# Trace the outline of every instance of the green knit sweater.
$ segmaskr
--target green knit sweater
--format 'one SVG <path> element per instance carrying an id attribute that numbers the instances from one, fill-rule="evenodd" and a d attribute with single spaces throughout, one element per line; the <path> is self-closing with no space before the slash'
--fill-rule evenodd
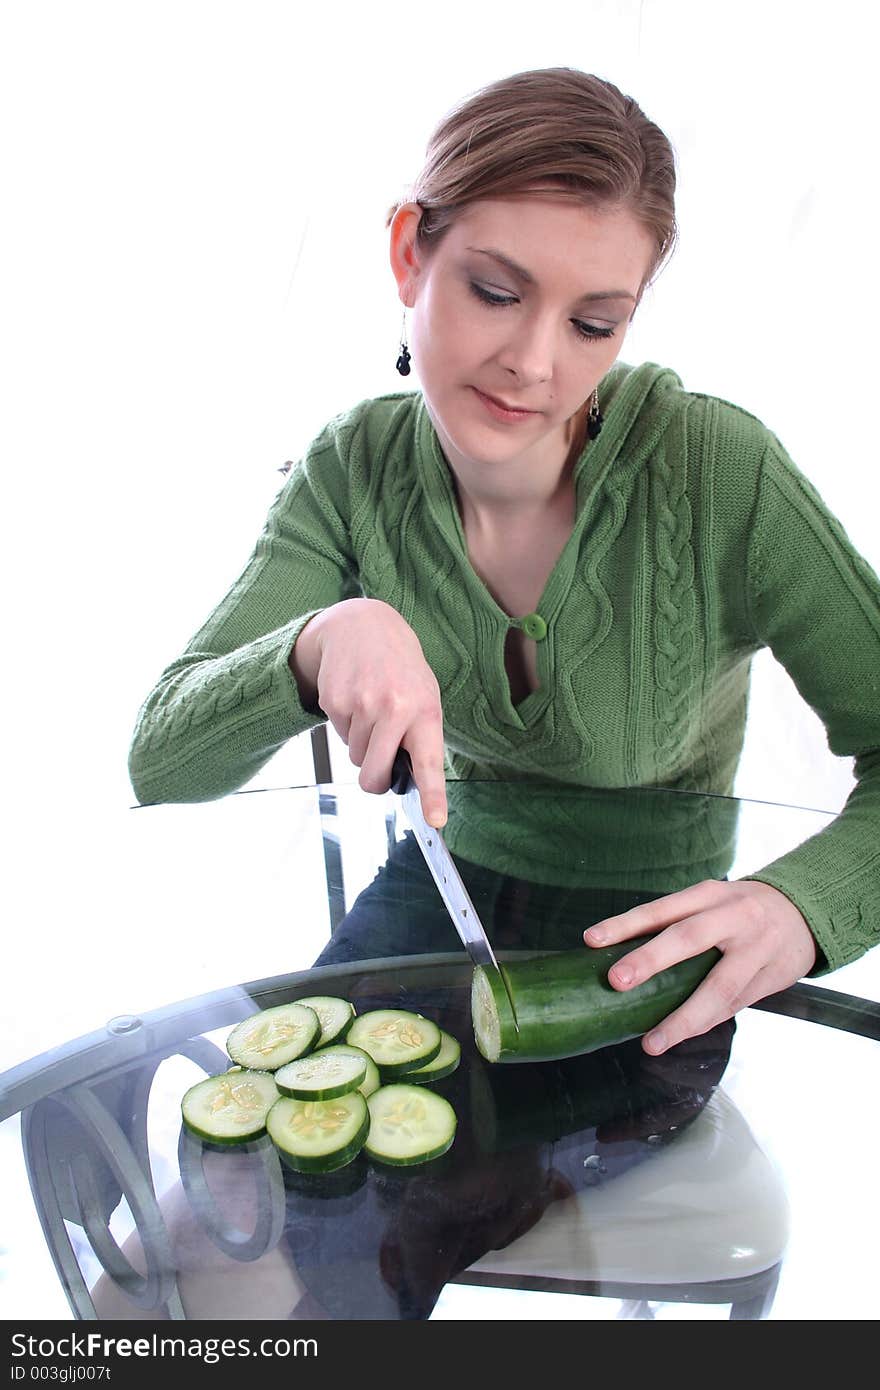
<path id="1" fill-rule="evenodd" d="M 287 657 L 302 627 L 318 610 L 360 593 L 392 604 L 414 629 L 441 688 L 449 774 L 456 779 L 523 779 L 603 789 L 660 787 L 730 794 L 743 741 L 751 657 L 768 645 L 826 726 L 831 752 L 855 758 L 856 784 L 841 814 L 823 831 L 753 876 L 787 893 L 808 921 L 824 955 L 819 970 L 843 966 L 880 940 L 880 582 L 771 432 L 752 415 L 718 398 L 685 391 L 675 373 L 650 363 L 635 367 L 617 363 L 602 382 L 603 432 L 586 446 L 576 466 L 576 522 L 533 616 L 514 621 L 499 607 L 469 562 L 450 472 L 420 393 L 397 393 L 364 402 L 330 422 L 288 477 L 243 574 L 178 659 L 166 668 L 140 712 L 129 759 L 134 791 L 142 803 L 215 799 L 245 784 L 283 743 L 321 720 L 301 703 Z M 510 835 L 499 824 L 498 800 L 459 819 L 450 813 L 449 847 L 476 862 L 527 876 L 514 835 L 524 810 L 547 802 L 509 797 Z M 513 705 L 504 665 L 505 633 L 517 621 L 536 639 L 539 688 Z M 712 857 L 694 851 L 691 867 L 698 873 Z"/>

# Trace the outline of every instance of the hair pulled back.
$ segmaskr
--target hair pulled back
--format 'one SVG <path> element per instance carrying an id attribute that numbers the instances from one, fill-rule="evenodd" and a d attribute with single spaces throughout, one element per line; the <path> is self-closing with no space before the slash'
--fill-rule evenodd
<path id="1" fill-rule="evenodd" d="M 410 199 L 422 207 L 417 243 L 427 250 L 437 243 L 462 209 L 479 199 L 517 195 L 562 196 L 596 207 L 616 205 L 626 207 L 653 236 L 657 251 L 642 288 L 652 281 L 671 253 L 677 239 L 674 200 L 676 178 L 673 148 L 664 133 L 644 115 L 638 104 L 610 82 L 572 68 L 556 67 L 520 72 L 494 82 L 458 104 L 441 121 L 428 142 L 424 166 L 412 186 Z M 400 205 L 399 201 L 388 213 L 388 223 Z"/>

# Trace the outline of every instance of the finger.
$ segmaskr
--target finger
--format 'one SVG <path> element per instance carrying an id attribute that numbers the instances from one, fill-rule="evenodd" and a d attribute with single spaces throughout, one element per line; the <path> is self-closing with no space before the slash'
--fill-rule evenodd
<path id="1" fill-rule="evenodd" d="M 760 996 L 759 978 L 765 972 L 755 961 L 741 958 L 734 964 L 726 957 L 714 967 L 690 997 L 643 1037 L 642 1044 L 644 1050 L 651 1055 L 659 1055 L 686 1039 L 702 1035 L 733 1016 Z"/>
<path id="2" fill-rule="evenodd" d="M 352 718 L 349 727 L 347 742 L 349 758 L 353 765 L 359 768 L 363 768 L 369 749 L 374 730 L 374 726 L 371 721 L 360 718 Z"/>
<path id="3" fill-rule="evenodd" d="M 618 943 L 636 936 L 660 929 L 717 903 L 726 885 L 714 880 L 708 880 L 635 907 L 594 924 L 584 932 L 584 941 L 591 946 L 601 946 Z"/>
<path id="4" fill-rule="evenodd" d="M 424 718 L 405 735 L 403 742 L 410 755 L 414 779 L 419 790 L 423 815 L 429 824 L 439 829 L 445 824 L 448 817 L 442 727 L 440 720 Z"/>
<path id="5" fill-rule="evenodd" d="M 388 747 L 400 733 L 400 727 L 384 723 L 373 714 L 356 711 L 351 717 L 348 732 L 348 751 L 351 762 L 363 770 L 359 781 L 366 791 L 386 791 L 388 783 L 383 787 L 376 784 L 376 766 L 380 759 L 383 745 Z"/>
<path id="6" fill-rule="evenodd" d="M 726 937 L 724 926 L 724 913 L 715 906 L 709 910 L 698 913 L 681 922 L 675 922 L 653 936 L 648 941 L 628 952 L 609 969 L 608 980 L 614 988 L 622 990 L 632 989 L 663 970 L 700 954 Z"/>
<path id="7" fill-rule="evenodd" d="M 400 746 L 404 731 L 396 721 L 372 724 L 361 763 L 359 783 L 365 791 L 378 794 L 386 792 L 390 786 L 393 761 Z"/>

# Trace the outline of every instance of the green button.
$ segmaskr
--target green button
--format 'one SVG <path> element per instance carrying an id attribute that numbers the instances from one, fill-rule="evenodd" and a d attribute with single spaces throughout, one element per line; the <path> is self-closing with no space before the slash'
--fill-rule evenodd
<path id="1" fill-rule="evenodd" d="M 539 641 L 546 637 L 547 627 L 545 620 L 537 613 L 533 613 L 528 615 L 521 620 L 521 625 L 522 629 L 526 635 L 534 640 Z"/>

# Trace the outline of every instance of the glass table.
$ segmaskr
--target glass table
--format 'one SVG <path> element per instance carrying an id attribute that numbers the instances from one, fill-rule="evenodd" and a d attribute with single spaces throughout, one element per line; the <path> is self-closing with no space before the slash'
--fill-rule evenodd
<path id="1" fill-rule="evenodd" d="M 471 971 L 394 796 L 369 797 L 351 783 L 244 792 L 210 804 L 135 808 L 119 818 L 118 839 L 102 848 L 119 890 L 99 904 L 75 979 L 46 970 L 10 1009 L 0 1079 L 0 1164 L 4 1191 L 3 1318 L 233 1319 L 875 1318 L 877 1309 L 867 1265 L 880 1230 L 873 1187 L 880 1035 L 880 958 L 873 954 L 817 982 L 805 981 L 741 1013 L 735 1021 L 652 1060 L 634 1039 L 560 1062 L 489 1065 L 475 1047 L 470 1017 Z M 451 783 L 447 837 L 500 960 L 575 947 L 589 922 L 705 877 L 742 876 L 822 830 L 831 813 L 685 792 L 605 792 L 497 783 Z M 226 1152 L 202 1144 L 180 1125 L 180 1098 L 195 1081 L 230 1067 L 224 1044 L 234 1024 L 260 1009 L 318 993 L 346 997 L 358 1011 L 395 1006 L 430 1016 L 462 1043 L 461 1066 L 434 1087 L 452 1102 L 459 1123 L 451 1150 L 432 1163 L 399 1170 L 360 1156 L 334 1173 L 312 1177 L 293 1172 L 267 1137 Z"/>

